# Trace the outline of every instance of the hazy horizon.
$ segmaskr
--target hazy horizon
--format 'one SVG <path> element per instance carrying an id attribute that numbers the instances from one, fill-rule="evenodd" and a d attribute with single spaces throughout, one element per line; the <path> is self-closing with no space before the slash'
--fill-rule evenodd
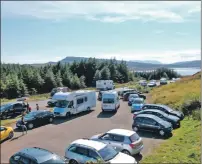
<path id="1" fill-rule="evenodd" d="M 127 61 L 136 60 L 142 60 L 140 61 L 151 60 L 158 61 L 164 64 L 187 61 L 201 60 L 201 45 L 200 16 L 201 10 L 200 5 L 200 1 L 165 1 L 159 2 L 155 1 L 151 2 L 147 1 L 143 2 L 138 1 L 130 2 L 116 1 L 118 2 L 102 1 L 89 1 L 82 2 L 76 1 L 45 2 L 23 1 L 9 2 L 3 1 L 1 4 L 1 35 L 1 61 L 5 63 L 34 64 L 39 63 L 56 62 L 69 56 L 78 57 L 91 57 L 107 59 L 114 58 Z"/>

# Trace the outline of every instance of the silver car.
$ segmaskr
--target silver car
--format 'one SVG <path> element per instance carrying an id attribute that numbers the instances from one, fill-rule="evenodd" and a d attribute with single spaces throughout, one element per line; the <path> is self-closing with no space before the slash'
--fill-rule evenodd
<path id="1" fill-rule="evenodd" d="M 85 164 L 83 163 L 91 162 L 95 163 L 98 161 L 102 162 L 103 163 L 115 163 L 113 164 L 122 163 L 130 163 L 137 164 L 137 162 L 134 157 L 132 157 L 126 154 L 119 152 L 118 152 L 108 145 L 100 142 L 86 139 L 78 139 L 70 144 L 70 145 L 66 150 L 65 155 L 66 161 L 67 161 L 71 164 L 76 164 L 80 163 Z"/>
<path id="2" fill-rule="evenodd" d="M 123 129 L 114 129 L 102 134 L 96 135 L 92 137 L 91 136 L 91 140 L 99 141 L 100 142 L 110 145 L 115 149 L 120 152 L 130 155 L 140 154 L 140 153 L 143 148 L 143 143 L 141 138 L 136 132 Z"/>

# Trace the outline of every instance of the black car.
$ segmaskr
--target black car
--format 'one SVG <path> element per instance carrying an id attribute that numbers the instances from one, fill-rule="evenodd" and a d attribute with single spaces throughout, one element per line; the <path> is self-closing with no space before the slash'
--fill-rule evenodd
<path id="1" fill-rule="evenodd" d="M 162 111 L 170 115 L 176 116 L 182 120 L 184 119 L 184 114 L 182 112 L 174 110 L 169 107 L 165 105 L 155 104 L 147 104 L 143 106 L 142 109 L 142 110 L 149 109 L 153 109 Z"/>
<path id="2" fill-rule="evenodd" d="M 126 92 L 131 92 L 135 91 L 135 89 L 131 89 L 127 88 L 125 90 L 124 88 L 121 92 L 120 90 L 119 94 L 122 98 L 123 96 Z"/>
<path id="3" fill-rule="evenodd" d="M 147 97 L 139 92 L 135 91 L 132 91 L 124 93 L 123 97 L 123 101 L 128 101 L 130 94 L 137 94 L 139 97 L 144 99 L 145 101 L 146 98 Z"/>
<path id="4" fill-rule="evenodd" d="M 132 129 L 137 132 L 138 131 L 140 130 L 153 132 L 157 133 L 162 136 L 167 136 L 171 134 L 172 134 L 172 124 L 154 115 L 148 114 L 140 114 L 135 117 L 132 125 Z"/>
<path id="5" fill-rule="evenodd" d="M 139 112 L 134 112 L 133 115 L 134 113 L 133 117 L 134 119 L 137 115 L 142 114 L 151 114 L 156 116 L 162 119 L 171 123 L 174 129 L 175 128 L 179 128 L 180 126 L 180 119 L 178 117 L 171 115 L 165 113 L 159 110 L 155 110 L 150 109 L 146 110 L 143 110 Z"/>
<path id="6" fill-rule="evenodd" d="M 63 164 L 67 163 L 65 159 L 62 158 L 56 154 L 45 149 L 40 148 L 36 147 L 32 147 L 30 148 L 26 148 L 16 153 L 10 157 L 9 162 L 11 164 L 46 164 L 55 164 L 55 163 L 59 164 Z"/>
<path id="7" fill-rule="evenodd" d="M 54 118 L 54 114 L 52 112 L 45 110 L 41 110 L 37 111 L 33 111 L 27 114 L 27 116 L 26 114 L 24 118 L 26 125 L 26 127 L 29 129 L 33 129 L 31 128 L 37 127 L 41 125 L 46 125 L 44 124 L 52 123 Z M 16 124 L 17 129 L 18 128 L 21 128 L 21 120 L 18 120 Z"/>
<path id="8" fill-rule="evenodd" d="M 10 103 L 3 105 L 0 107 L 0 118 L 3 119 L 8 119 L 6 118 L 11 117 L 19 115 L 26 111 L 27 107 L 26 109 L 26 106 L 24 102 L 17 101 L 19 102 Z"/>
<path id="9" fill-rule="evenodd" d="M 54 100 L 52 99 L 48 101 L 47 104 L 49 107 L 55 107 L 55 106 L 57 102 L 57 100 Z"/>

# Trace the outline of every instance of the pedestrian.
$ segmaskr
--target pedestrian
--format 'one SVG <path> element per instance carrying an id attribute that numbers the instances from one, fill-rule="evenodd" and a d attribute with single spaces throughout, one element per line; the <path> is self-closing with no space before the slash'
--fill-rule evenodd
<path id="1" fill-rule="evenodd" d="M 24 114 L 23 113 L 21 120 L 22 134 L 23 136 L 24 134 L 24 132 L 25 130 L 27 135 L 27 128 L 25 124 L 24 118 Z"/>
<path id="2" fill-rule="evenodd" d="M 28 114 L 30 111 L 29 107 L 29 103 L 27 101 L 27 110 Z"/>
<path id="3" fill-rule="evenodd" d="M 37 112 L 39 109 L 39 105 L 37 103 L 36 106 Z"/>

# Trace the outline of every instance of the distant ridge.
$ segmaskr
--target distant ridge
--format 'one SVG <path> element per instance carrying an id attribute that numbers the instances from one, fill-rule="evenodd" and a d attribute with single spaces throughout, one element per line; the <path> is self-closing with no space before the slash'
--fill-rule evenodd
<path id="1" fill-rule="evenodd" d="M 127 65 L 128 65 L 129 69 L 134 70 L 151 70 L 156 69 L 161 67 L 170 68 L 194 68 L 192 67 L 200 68 L 201 66 L 201 60 L 188 61 L 182 62 L 178 62 L 170 64 L 163 64 L 159 62 L 161 64 L 157 64 L 159 63 L 157 62 L 159 61 L 151 61 L 145 60 L 147 61 L 126 61 Z M 86 57 L 77 57 L 69 56 L 65 58 L 59 61 L 64 64 L 65 63 L 73 63 L 75 61 L 79 62 L 79 61 L 83 60 L 87 60 L 90 58 Z M 55 64 L 58 62 L 55 62 L 51 61 L 51 62 L 40 64 L 30 64 L 38 67 L 50 64 Z M 110 60 L 108 59 L 96 59 L 99 61 Z M 120 60 L 116 60 L 119 62 L 120 62 Z M 146 62 L 150 62 L 150 63 L 148 63 Z M 154 62 L 153 64 L 151 62 Z M 155 62 L 157 63 L 155 64 Z"/>

